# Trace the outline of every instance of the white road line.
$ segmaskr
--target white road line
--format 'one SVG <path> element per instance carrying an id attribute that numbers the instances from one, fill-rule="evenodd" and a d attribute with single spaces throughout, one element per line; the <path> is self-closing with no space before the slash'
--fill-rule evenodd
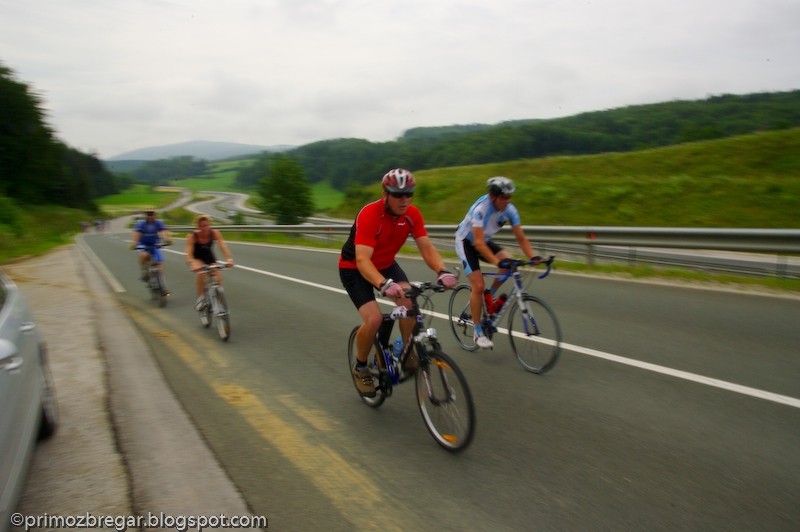
<path id="1" fill-rule="evenodd" d="M 562 349 L 657 373 L 753 397 L 793 407 L 800 408 L 800 399 L 737 384 L 659 365 L 628 358 L 596 350 L 561 342 Z M 332 287 L 250 267 L 239 265 L 233 267 L 268 276 L 346 295 L 345 289 Z M 435 311 L 432 315 L 446 321 L 449 316 Z M 379 299 L 379 302 L 388 306 L 393 306 L 389 300 Z M 113 275 L 105 275 L 114 288 Z M 166 250 L 181 255 L 180 251 Z M 91 258 L 92 252 L 89 259 L 95 262 L 96 258 Z M 97 263 L 104 268 L 98 259 Z M 88 245 L 83 248 L 88 250 Z"/>
<path id="2" fill-rule="evenodd" d="M 659 365 L 628 358 L 596 350 L 562 342 L 561 349 L 614 362 L 709 386 L 714 387 L 800 409 L 800 399 L 795 398 L 733 383 Z M 288 281 L 342 294 L 347 294 L 344 289 L 332 287 L 254 268 L 237 265 L 235 268 L 239 268 Z M 449 315 L 433 311 L 432 315 L 446 321 Z M 389 300 L 379 299 L 380 303 L 390 306 L 394 305 Z"/>

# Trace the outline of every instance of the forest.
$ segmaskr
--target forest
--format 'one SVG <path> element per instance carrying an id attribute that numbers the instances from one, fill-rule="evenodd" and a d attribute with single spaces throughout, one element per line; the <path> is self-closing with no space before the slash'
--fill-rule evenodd
<path id="1" fill-rule="evenodd" d="M 415 171 L 563 155 L 586 155 L 613 152 L 626 152 L 705 140 L 719 139 L 763 131 L 783 130 L 800 126 L 800 90 L 786 92 L 715 96 L 695 101 L 676 101 L 593 112 L 558 119 L 510 121 L 494 125 L 474 125 L 410 129 L 394 142 L 374 143 L 361 139 L 339 139 L 320 141 L 295 148 L 285 154 L 300 162 L 309 183 L 327 181 L 340 190 L 371 183 L 389 168 L 401 166 Z M 251 186 L 261 173 L 242 171 L 237 179 L 240 186 Z"/>
<path id="2" fill-rule="evenodd" d="M 300 165 L 304 177 L 310 184 L 325 181 L 342 191 L 372 183 L 389 168 L 403 166 L 415 171 L 564 155 L 584 155 L 613 152 L 626 152 L 703 140 L 726 138 L 756 132 L 788 129 L 800 126 L 800 90 L 783 92 L 712 96 L 707 99 L 632 106 L 545 120 L 514 120 L 493 125 L 475 124 L 410 129 L 395 141 L 378 143 L 356 138 L 324 140 L 304 145 L 283 153 Z M 206 161 L 185 157 L 149 162 L 142 168 L 123 174 L 112 173 L 96 156 L 75 150 L 57 138 L 48 125 L 42 102 L 31 87 L 16 79 L 13 70 L 0 66 L 0 197 L 31 205 L 57 205 L 95 211 L 94 199 L 121 191 L 136 181 L 160 184 L 202 173 L 206 168 Z M 253 189 L 267 176 L 274 154 L 265 153 L 237 175 L 237 186 Z"/>
<path id="3" fill-rule="evenodd" d="M 130 183 L 126 178 L 112 174 L 96 156 L 80 152 L 58 139 L 48 124 L 41 100 L 28 85 L 17 80 L 10 69 L 0 64 L 0 200 L 10 200 L 29 205 L 56 205 L 96 212 L 94 199 L 124 190 Z"/>

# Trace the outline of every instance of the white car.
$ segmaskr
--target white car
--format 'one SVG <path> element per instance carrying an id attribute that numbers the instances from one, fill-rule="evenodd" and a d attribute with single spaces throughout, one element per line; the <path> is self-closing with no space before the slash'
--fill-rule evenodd
<path id="1" fill-rule="evenodd" d="M 54 390 L 46 358 L 46 346 L 32 318 L 26 303 L 17 286 L 0 269 L 0 532 L 8 530 L 10 517 L 14 511 L 26 479 L 28 468 L 37 441 L 49 437 L 55 432 L 59 420 Z"/>

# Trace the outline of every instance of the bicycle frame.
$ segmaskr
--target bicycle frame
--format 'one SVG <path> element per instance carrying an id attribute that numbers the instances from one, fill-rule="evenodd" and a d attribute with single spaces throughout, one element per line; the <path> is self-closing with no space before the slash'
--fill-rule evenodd
<path id="1" fill-rule="evenodd" d="M 150 246 L 143 246 L 143 248 L 136 248 L 137 252 L 141 251 L 145 251 L 148 255 L 145 267 L 147 274 L 146 284 L 152 295 L 152 299 L 158 301 L 160 307 L 165 307 L 167 298 L 165 294 L 166 288 L 165 282 L 163 277 L 164 273 L 160 266 L 154 260 L 155 250 L 164 246 L 160 242 Z"/>
<path id="2" fill-rule="evenodd" d="M 460 346 L 467 351 L 479 350 L 474 334 L 474 328 L 478 325 L 482 326 L 484 334 L 491 339 L 496 334 L 507 335 L 513 352 L 519 362 L 527 371 L 540 374 L 549 371 L 557 361 L 560 352 L 561 332 L 557 317 L 550 306 L 542 299 L 527 292 L 519 269 L 521 265 L 533 264 L 532 261 L 512 261 L 508 270 L 501 273 L 481 272 L 485 279 L 494 279 L 485 299 L 482 298 L 480 315 L 476 317 L 472 316 L 471 305 L 473 295 L 471 285 L 466 284 L 455 287 L 450 300 L 448 313 L 451 330 Z M 515 279 L 509 295 L 503 306 L 496 313 L 487 302 L 509 278 Z M 551 256 L 548 260 L 537 262 L 547 267 L 546 271 L 537 276 L 541 279 L 546 277 L 550 272 L 555 257 Z M 500 329 L 498 325 L 504 316 L 508 316 L 506 329 Z"/>
<path id="3" fill-rule="evenodd" d="M 493 277 L 499 282 L 497 288 L 500 288 L 509 278 L 513 278 L 514 284 L 508 296 L 508 300 L 501 308 L 498 312 L 489 314 L 485 302 L 481 302 L 484 316 L 481 322 L 490 328 L 491 333 L 497 332 L 497 326 L 505 314 L 512 306 L 512 301 L 516 303 L 520 309 L 527 313 L 526 305 L 524 299 L 527 294 L 525 287 L 522 280 L 522 274 L 519 270 L 519 266 L 528 263 L 523 263 L 512 268 L 504 273 L 494 272 L 481 272 L 485 279 Z M 535 321 L 533 323 L 534 331 L 528 330 L 529 323 L 524 320 L 525 333 L 531 335 L 539 335 L 538 326 Z M 549 274 L 553 257 L 541 263 L 547 265 L 547 270 L 536 277 L 542 279 Z M 493 287 L 489 289 L 490 296 L 494 297 L 497 289 Z"/>
<path id="4" fill-rule="evenodd" d="M 230 313 L 223 292 L 222 287 L 214 274 L 214 270 L 220 270 L 227 267 L 223 262 L 204 265 L 202 269 L 195 272 L 199 275 L 204 275 L 204 295 L 206 303 L 204 307 L 199 310 L 201 324 L 206 328 L 211 325 L 212 317 L 216 320 L 217 328 L 220 337 L 223 341 L 227 341 L 230 336 Z"/>
<path id="5" fill-rule="evenodd" d="M 205 287 L 204 291 L 206 299 L 211 306 L 213 312 L 217 317 L 221 311 L 218 304 L 217 295 L 220 285 L 215 275 L 211 274 L 212 270 L 208 270 L 205 274 L 205 278 L 204 283 Z"/>
<path id="6" fill-rule="evenodd" d="M 444 287 L 435 283 L 410 282 L 411 287 L 405 290 L 405 296 L 413 302 L 410 310 L 403 306 L 395 307 L 391 312 L 383 314 L 383 321 L 374 338 L 375 354 L 368 357 L 368 368 L 373 377 L 378 379 L 375 396 L 361 396 L 362 401 L 376 409 L 392 394 L 393 386 L 415 377 L 417 403 L 426 428 L 440 446 L 451 452 L 460 452 L 468 446 L 474 434 L 475 418 L 474 405 L 470 390 L 462 371 L 450 357 L 442 351 L 435 328 L 425 328 L 425 316 L 418 301 L 419 297 L 426 298 L 426 306 L 430 300 L 423 294 L 426 290 L 445 291 Z M 395 320 L 414 317 L 416 323 L 399 356 L 394 356 L 389 342 Z M 348 362 L 351 369 L 356 361 L 356 336 L 361 326 L 356 326 L 351 332 L 348 344 Z M 403 364 L 413 348 L 419 357 L 419 367 L 415 371 L 403 372 Z"/>
<path id="7" fill-rule="evenodd" d="M 421 356 L 425 348 L 425 343 L 430 342 L 432 348 L 439 350 L 439 346 L 436 329 L 424 329 L 424 316 L 417 301 L 418 297 L 422 295 L 422 287 L 419 283 L 407 291 L 406 295 L 412 302 L 412 310 L 402 306 L 395 307 L 391 312 L 383 314 L 383 321 L 374 342 L 377 353 L 382 357 L 382 367 L 375 368 L 378 372 L 377 376 L 381 385 L 386 385 L 387 396 L 391 395 L 392 385 L 397 385 L 413 375 L 403 374 L 402 365 L 413 347 L 417 349 L 417 353 Z M 399 356 L 395 356 L 392 352 L 390 341 L 394 324 L 396 320 L 415 317 L 415 324 L 409 338 L 403 338 L 403 349 Z M 389 380 L 383 383 L 384 375 L 388 375 Z"/>

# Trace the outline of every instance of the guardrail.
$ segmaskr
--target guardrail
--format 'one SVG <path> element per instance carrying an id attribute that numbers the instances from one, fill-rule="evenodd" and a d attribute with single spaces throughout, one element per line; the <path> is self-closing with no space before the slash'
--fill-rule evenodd
<path id="1" fill-rule="evenodd" d="M 623 246 L 718 250 L 750 252 L 800 254 L 800 229 L 721 229 L 614 227 L 593 227 L 523 226 L 527 236 L 533 241 L 556 243 L 582 244 L 588 246 Z M 284 233 L 303 233 L 325 235 L 349 234 L 352 224 L 304 225 L 230 225 L 214 226 L 219 231 Z M 453 238 L 457 225 L 426 225 L 430 238 Z M 499 241 L 514 241 L 513 234 L 508 230 L 502 230 L 492 237 Z M 172 226 L 171 231 L 192 231 L 193 226 Z"/>
<path id="2" fill-rule="evenodd" d="M 800 229 L 713 229 L 691 228 L 607 227 L 597 226 L 523 226 L 526 234 L 537 250 L 549 248 L 548 244 L 567 247 L 568 253 L 584 255 L 588 263 L 593 264 L 597 258 L 614 258 L 628 263 L 647 262 L 762 275 L 795 276 L 787 262 L 785 255 L 800 255 Z M 727 268 L 723 265 L 685 260 L 681 264 L 673 258 L 646 258 L 637 248 L 651 248 L 775 254 L 775 264 L 771 267 L 754 268 L 746 273 L 741 266 Z M 230 225 L 214 226 L 218 230 L 228 232 L 250 232 L 307 234 L 329 239 L 341 239 L 350 232 L 351 224 L 329 224 L 275 225 Z M 437 244 L 450 245 L 457 225 L 425 225 L 431 239 L 442 239 Z M 509 245 L 516 245 L 513 233 L 506 227 L 493 236 L 494 240 Z M 193 230 L 193 226 L 171 226 L 170 230 L 179 232 Z M 616 246 L 629 249 L 615 253 L 608 250 Z"/>

